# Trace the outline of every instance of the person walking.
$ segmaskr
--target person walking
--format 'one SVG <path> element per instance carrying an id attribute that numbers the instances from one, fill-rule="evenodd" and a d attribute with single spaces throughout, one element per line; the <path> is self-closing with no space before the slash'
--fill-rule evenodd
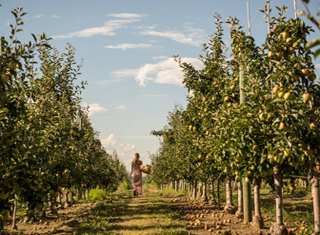
<path id="1" fill-rule="evenodd" d="M 132 178 L 132 173 L 133 175 L 133 190 L 134 196 L 142 195 L 142 173 L 140 170 L 140 165 L 144 164 L 139 160 L 140 156 L 139 153 L 135 153 L 131 164 L 131 169 L 130 178 Z"/>

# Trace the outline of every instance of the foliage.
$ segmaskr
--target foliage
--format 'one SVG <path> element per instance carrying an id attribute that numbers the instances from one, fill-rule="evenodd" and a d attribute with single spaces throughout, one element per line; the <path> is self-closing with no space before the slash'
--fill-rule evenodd
<path id="1" fill-rule="evenodd" d="M 2 39 L 3 49 L 0 59 L 0 126 L 1 130 L 0 141 L 0 169 L 1 173 L 0 186 L 0 231 L 3 226 L 2 220 L 7 218 L 12 210 L 12 202 L 16 195 L 25 207 L 28 217 L 34 219 L 41 214 L 44 205 L 50 201 L 53 207 L 56 202 L 56 197 L 61 190 L 94 188 L 98 186 L 113 192 L 119 185 L 122 179 L 129 180 L 125 167 L 118 159 L 114 159 L 107 154 L 100 141 L 98 134 L 93 128 L 88 116 L 88 110 L 80 106 L 81 99 L 80 94 L 86 83 L 82 82 L 78 85 L 77 78 L 80 74 L 81 62 L 78 66 L 75 60 L 75 48 L 68 43 L 65 53 L 61 53 L 49 44 L 50 39 L 43 33 L 37 37 L 33 35 L 33 42 L 23 43 L 17 39 L 17 33 L 22 31 L 21 27 L 24 23 L 21 18 L 26 14 L 22 8 L 17 8 L 11 12 L 15 18 L 15 25 L 8 24 L 11 29 L 10 42 Z"/>

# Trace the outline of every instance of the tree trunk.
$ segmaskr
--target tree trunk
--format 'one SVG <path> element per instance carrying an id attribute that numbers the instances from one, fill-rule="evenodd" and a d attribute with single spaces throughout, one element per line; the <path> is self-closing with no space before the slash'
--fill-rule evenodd
<path id="1" fill-rule="evenodd" d="M 263 216 L 262 218 L 260 207 L 260 194 L 261 178 L 256 178 L 254 181 L 254 206 L 255 214 L 253 218 L 253 225 L 258 228 L 261 229 L 265 228 L 264 227 Z"/>
<path id="2" fill-rule="evenodd" d="M 63 206 L 62 205 L 62 196 L 60 191 L 58 194 L 58 199 L 59 205 Z"/>
<path id="3" fill-rule="evenodd" d="M 177 194 L 178 190 L 178 182 L 180 181 L 176 180 L 175 183 L 175 191 Z"/>
<path id="4" fill-rule="evenodd" d="M 238 190 L 238 209 L 235 215 L 236 215 L 237 218 L 239 218 L 243 219 L 243 193 L 242 182 L 240 181 L 241 182 L 237 182 Z"/>
<path id="5" fill-rule="evenodd" d="M 88 187 L 86 191 L 87 197 L 88 200 L 89 198 L 90 189 Z"/>
<path id="6" fill-rule="evenodd" d="M 202 184 L 200 181 L 198 189 L 197 198 L 201 198 L 202 196 Z"/>
<path id="7" fill-rule="evenodd" d="M 224 209 L 228 214 L 235 214 L 236 210 L 237 210 L 236 205 L 235 207 L 232 201 L 232 191 L 231 178 L 232 177 L 228 176 L 226 178 L 226 205 Z"/>
<path id="8" fill-rule="evenodd" d="M 218 209 L 220 209 L 220 180 L 218 177 L 217 184 L 217 195 L 218 205 Z"/>
<path id="9" fill-rule="evenodd" d="M 272 235 L 286 235 L 288 234 L 288 230 L 287 229 L 283 223 L 282 204 L 282 191 L 283 185 L 282 174 L 281 169 L 280 169 L 276 167 L 273 168 L 274 174 L 274 179 L 276 194 L 276 222 L 271 226 L 270 231 Z"/>
<path id="10" fill-rule="evenodd" d="M 0 232 L 3 232 L 4 228 L 4 224 L 1 216 L 0 214 Z"/>
<path id="11" fill-rule="evenodd" d="M 80 200 L 82 199 L 82 194 L 80 189 L 78 189 L 78 194 L 77 199 Z"/>
<path id="12" fill-rule="evenodd" d="M 14 205 L 13 218 L 12 225 L 12 229 L 17 230 L 16 221 L 17 206 L 17 196 L 15 195 L 14 201 Z"/>
<path id="13" fill-rule="evenodd" d="M 71 204 L 74 204 L 75 202 L 74 195 L 75 197 L 75 193 L 72 189 L 71 194 Z"/>
<path id="14" fill-rule="evenodd" d="M 311 181 L 312 189 L 313 204 L 314 218 L 314 231 L 313 235 L 319 235 L 320 233 L 320 211 L 319 192 L 319 172 L 313 172 L 313 177 Z"/>
<path id="15" fill-rule="evenodd" d="M 194 183 L 192 193 L 192 198 L 195 199 L 197 195 L 197 181 L 194 181 Z"/>
<path id="16" fill-rule="evenodd" d="M 69 191 L 67 190 L 66 189 L 64 193 L 65 201 L 64 208 L 70 207 L 69 198 L 68 199 Z"/>
<path id="17" fill-rule="evenodd" d="M 211 185 L 210 190 L 210 199 L 209 204 L 216 205 L 217 203 L 215 193 L 214 185 L 214 181 L 212 178 L 210 181 L 210 187 Z"/>
<path id="18" fill-rule="evenodd" d="M 202 195 L 201 200 L 205 202 L 209 201 L 208 200 L 206 192 L 207 190 L 207 183 L 205 182 L 203 182 L 202 193 Z"/>

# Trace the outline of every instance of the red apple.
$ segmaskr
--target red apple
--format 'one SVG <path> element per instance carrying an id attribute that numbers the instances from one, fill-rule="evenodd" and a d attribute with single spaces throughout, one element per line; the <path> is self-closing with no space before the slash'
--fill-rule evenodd
<path id="1" fill-rule="evenodd" d="M 308 75 L 309 73 L 309 69 L 308 68 L 304 68 L 301 70 L 304 75 Z"/>
<path id="2" fill-rule="evenodd" d="M 272 94 L 273 92 L 274 94 L 278 91 L 279 87 L 280 86 L 274 86 L 272 90 Z"/>
<path id="3" fill-rule="evenodd" d="M 304 102 L 305 102 L 309 101 L 311 97 L 309 93 L 305 93 L 304 92 L 303 97 Z"/>
<path id="4" fill-rule="evenodd" d="M 293 47 L 289 47 L 288 51 L 291 55 L 292 54 L 295 52 L 295 48 Z"/>

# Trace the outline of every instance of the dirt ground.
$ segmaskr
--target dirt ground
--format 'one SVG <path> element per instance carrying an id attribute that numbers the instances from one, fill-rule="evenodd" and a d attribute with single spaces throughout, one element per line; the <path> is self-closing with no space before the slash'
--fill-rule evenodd
<path id="1" fill-rule="evenodd" d="M 183 215 L 186 220 L 186 226 L 188 230 L 192 234 L 224 234 L 241 235 L 246 234 L 246 235 L 269 234 L 269 228 L 263 229 L 257 229 L 253 227 L 250 223 L 246 223 L 241 219 L 236 218 L 236 216 L 232 214 L 226 214 L 222 209 L 218 209 L 218 206 L 208 204 L 208 203 L 188 201 L 188 198 L 174 198 L 173 201 L 178 211 Z M 223 208 L 225 204 L 221 204 L 221 208 Z"/>
<path id="2" fill-rule="evenodd" d="M 133 197 L 132 191 L 127 191 L 115 195 L 102 201 L 82 201 L 68 208 L 58 210 L 59 218 L 54 214 L 49 214 L 44 218 L 36 222 L 17 222 L 18 230 L 11 230 L 10 220 L 6 225 L 6 234 L 26 234 L 31 235 L 44 234 L 48 235 L 55 234 L 139 234 L 145 235 L 158 234 L 175 234 L 188 235 L 203 234 L 246 235 L 269 234 L 270 227 L 274 222 L 274 202 L 273 195 L 268 191 L 262 190 L 263 215 L 266 229 L 256 229 L 251 224 L 245 223 L 234 215 L 226 213 L 215 205 L 212 205 L 195 200 L 190 200 L 185 196 L 168 196 L 159 191 L 154 188 L 145 188 L 143 196 Z M 312 205 L 310 196 L 304 194 L 300 196 L 287 194 L 284 200 L 285 207 L 284 209 L 287 223 L 287 227 L 291 230 L 298 227 L 302 227 L 305 220 L 311 222 L 312 218 Z M 311 234 L 311 228 L 310 230 L 290 232 L 289 234 Z M 221 208 L 225 205 L 221 204 Z"/>

